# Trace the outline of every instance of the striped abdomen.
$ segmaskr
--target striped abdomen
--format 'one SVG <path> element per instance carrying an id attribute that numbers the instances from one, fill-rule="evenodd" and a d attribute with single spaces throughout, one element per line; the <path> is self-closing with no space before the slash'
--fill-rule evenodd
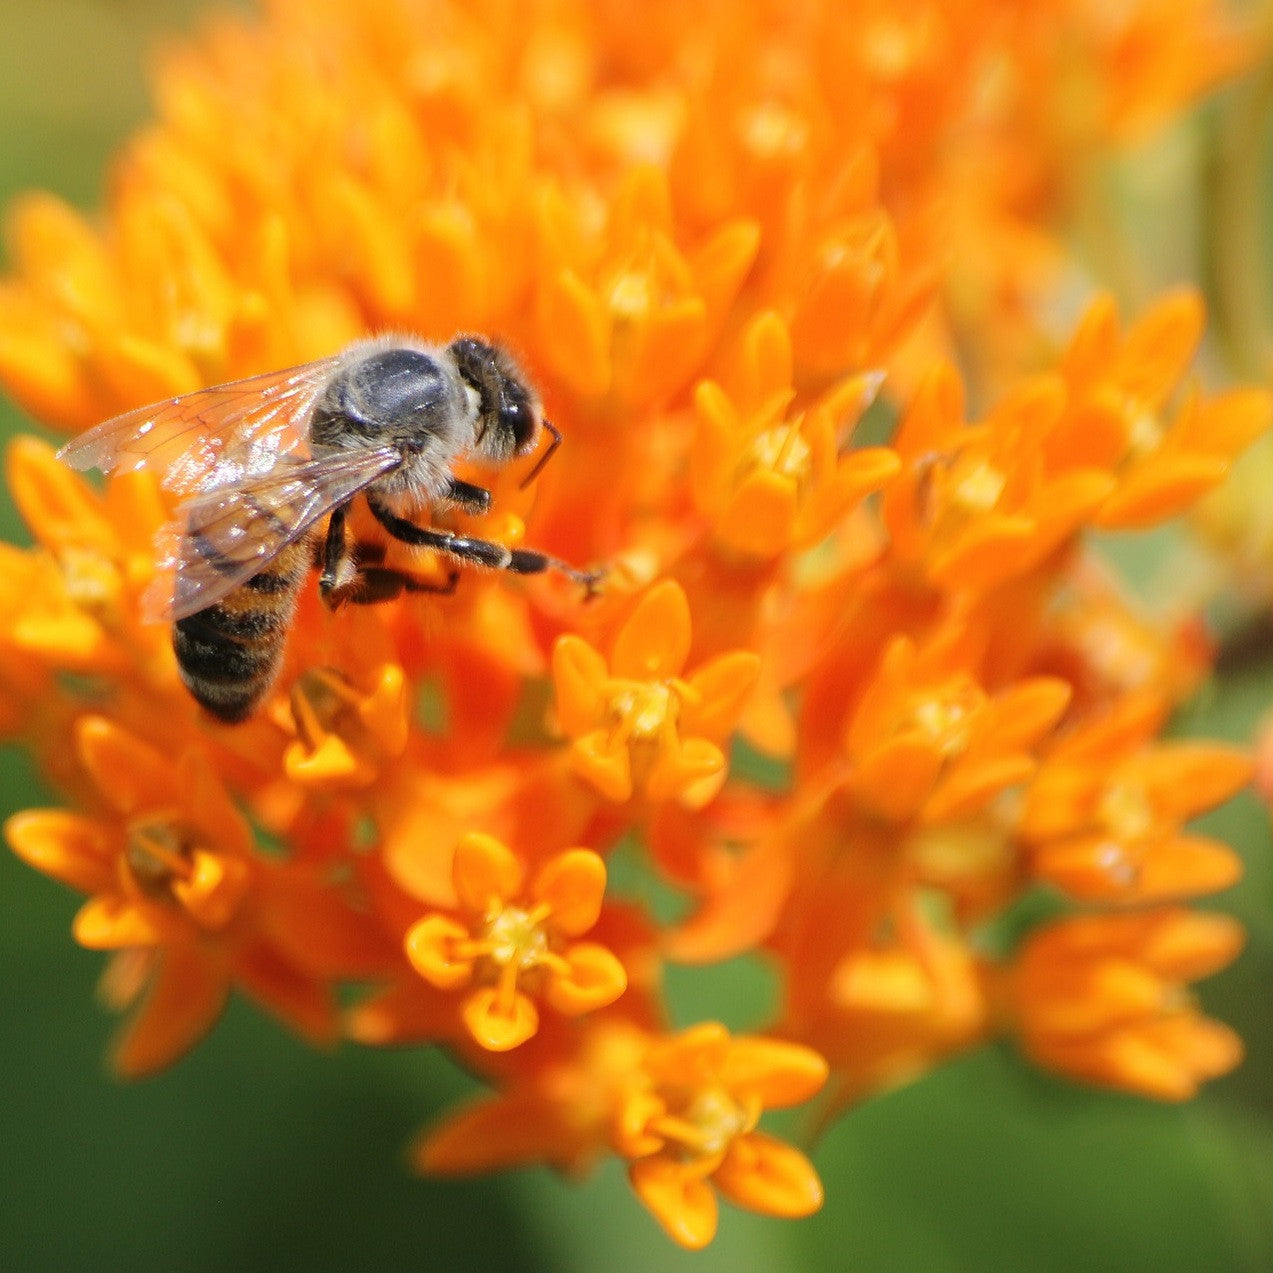
<path id="1" fill-rule="evenodd" d="M 265 569 L 217 603 L 174 623 L 173 643 L 183 681 L 195 699 L 211 713 L 226 723 L 237 723 L 249 716 L 269 689 L 278 673 L 299 590 L 311 566 L 312 554 L 308 539 L 303 539 L 282 550 Z"/>

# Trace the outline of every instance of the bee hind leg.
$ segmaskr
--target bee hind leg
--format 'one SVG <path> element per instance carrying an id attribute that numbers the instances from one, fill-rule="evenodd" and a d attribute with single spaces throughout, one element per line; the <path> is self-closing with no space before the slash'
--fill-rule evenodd
<path id="1" fill-rule="evenodd" d="M 377 564 L 364 564 L 360 563 L 353 578 L 339 589 L 323 597 L 329 607 L 334 609 L 343 604 L 372 605 L 393 600 L 405 593 L 449 596 L 455 592 L 460 574 L 458 568 L 450 571 L 445 582 L 440 583 L 424 580 L 403 571 Z"/>

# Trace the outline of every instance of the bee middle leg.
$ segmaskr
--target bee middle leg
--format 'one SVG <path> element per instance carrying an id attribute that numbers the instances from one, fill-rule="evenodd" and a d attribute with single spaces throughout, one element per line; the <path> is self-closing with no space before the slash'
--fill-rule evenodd
<path id="1" fill-rule="evenodd" d="M 427 581 L 382 564 L 383 549 L 376 546 L 361 546 L 351 555 L 347 544 L 345 532 L 348 504 L 333 510 L 320 557 L 321 571 L 319 581 L 320 596 L 329 609 L 335 610 L 345 603 L 363 605 L 376 604 L 394 599 L 406 592 L 448 595 L 454 592 L 458 582 L 459 570 L 451 570 L 445 583 Z"/>
<path id="2" fill-rule="evenodd" d="M 410 545 L 432 549 L 460 561 L 521 574 L 533 574 L 556 570 L 584 586 L 590 597 L 603 576 L 600 571 L 580 571 L 561 560 L 536 550 L 513 548 L 478 538 L 457 535 L 448 531 L 416 526 L 413 522 L 398 516 L 376 498 L 368 496 L 368 504 L 372 513 L 390 535 Z"/>

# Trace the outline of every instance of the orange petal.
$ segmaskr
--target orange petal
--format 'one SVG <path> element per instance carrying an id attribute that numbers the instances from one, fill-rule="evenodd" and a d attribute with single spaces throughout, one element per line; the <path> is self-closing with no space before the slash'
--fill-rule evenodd
<path id="1" fill-rule="evenodd" d="M 336 734 L 325 734 L 316 748 L 310 749 L 299 741 L 294 741 L 287 747 L 284 758 L 285 773 L 293 781 L 306 787 L 343 786 L 362 786 L 374 780 L 375 770 L 352 751 L 347 742 Z"/>
<path id="2" fill-rule="evenodd" d="M 592 928 L 597 921 L 606 888 L 606 867 L 600 856 L 587 849 L 575 848 L 554 856 L 541 868 L 531 886 L 531 898 L 551 907 L 551 921 L 554 927 L 569 936 L 576 936 Z"/>
<path id="3" fill-rule="evenodd" d="M 1229 458 L 1197 453 L 1174 455 L 1160 452 L 1134 467 L 1102 505 L 1093 521 L 1096 526 L 1112 529 L 1133 529 L 1149 526 L 1183 511 L 1196 502 L 1200 496 L 1220 483 L 1229 470 Z"/>
<path id="4" fill-rule="evenodd" d="M 209 932 L 224 928 L 234 917 L 251 880 L 249 864 L 221 855 L 198 850 L 194 853 L 190 878 L 173 881 L 172 891 L 200 926 Z"/>
<path id="5" fill-rule="evenodd" d="M 547 984 L 546 999 L 553 1008 L 566 1015 L 574 1016 L 603 1007 L 619 998 L 627 988 L 627 973 L 621 961 L 606 947 L 593 943 L 576 943 L 561 953 L 569 966 L 569 972 L 555 974 Z"/>
<path id="6" fill-rule="evenodd" d="M 745 1097 L 754 1097 L 767 1108 L 784 1107 L 803 1102 L 819 1091 L 825 1082 L 829 1072 L 826 1060 L 817 1052 L 803 1045 L 757 1036 L 737 1036 L 732 1040 L 720 1072 L 720 1080 L 730 1091 Z"/>
<path id="7" fill-rule="evenodd" d="M 516 1166 L 547 1163 L 564 1170 L 576 1167 L 591 1148 L 586 1131 L 577 1130 L 571 1121 L 564 1118 L 539 1091 L 505 1093 L 497 1097 L 480 1099 L 446 1116 L 441 1124 L 419 1137 L 407 1152 L 412 1167 L 418 1172 L 447 1175 L 471 1175 Z"/>
<path id="8" fill-rule="evenodd" d="M 1182 821 L 1230 798 L 1250 781 L 1252 774 L 1251 755 L 1244 749 L 1201 742 L 1168 744 L 1158 748 L 1142 759 L 1146 786 L 1151 787 L 1154 807 L 1166 818 Z"/>
<path id="9" fill-rule="evenodd" d="M 237 952 L 234 968 L 237 987 L 314 1045 L 327 1046 L 339 1039 L 340 1020 L 332 992 L 325 980 L 313 976 L 287 959 L 285 954 L 265 941 L 258 941 Z"/>
<path id="10" fill-rule="evenodd" d="M 575 740 L 571 748 L 570 759 L 572 767 L 579 776 L 591 784 L 603 797 L 618 802 L 625 802 L 631 798 L 633 791 L 630 756 L 627 747 L 621 744 L 613 747 L 607 733 L 598 731 Z"/>
<path id="11" fill-rule="evenodd" d="M 635 1161 L 629 1168 L 629 1178 L 634 1191 L 674 1241 L 690 1250 L 702 1249 L 713 1239 L 717 1228 L 718 1212 L 715 1194 L 710 1184 L 693 1174 L 682 1165 L 660 1156 Z"/>
<path id="12" fill-rule="evenodd" d="M 690 648 L 691 618 L 687 598 L 679 583 L 673 580 L 665 580 L 650 588 L 620 630 L 614 646 L 611 664 L 614 677 L 637 680 L 659 680 L 678 675 L 682 669 Z"/>
<path id="13" fill-rule="evenodd" d="M 689 684 L 699 697 L 697 701 L 690 700 L 683 711 L 681 729 L 685 735 L 699 736 L 718 742 L 726 737 L 736 726 L 748 698 L 758 679 L 761 663 L 759 656 L 749 651 L 738 650 L 722 655 L 697 670 L 689 679 Z"/>
<path id="14" fill-rule="evenodd" d="M 719 747 L 705 739 L 689 738 L 677 744 L 671 743 L 660 747 L 657 759 L 648 776 L 646 789 L 650 798 L 657 801 L 687 796 L 703 780 L 723 780 L 727 764 L 726 757 Z M 709 800 L 719 786 L 717 782 L 708 785 L 704 790 Z M 699 807 L 707 801 L 701 799 L 693 802 L 693 807 Z"/>
<path id="15" fill-rule="evenodd" d="M 523 878 L 523 867 L 510 849 L 492 836 L 474 832 L 464 836 L 456 847 L 453 864 L 453 882 L 460 905 L 481 916 L 519 893 Z"/>
<path id="16" fill-rule="evenodd" d="M 118 949 L 135 946 L 154 946 L 160 939 L 160 934 L 148 918 L 133 904 L 120 897 L 107 895 L 92 898 L 81 907 L 73 922 L 72 931 L 75 941 L 90 949 Z"/>
<path id="17" fill-rule="evenodd" d="M 1193 289 L 1181 288 L 1162 296 L 1128 331 L 1119 362 L 1127 370 L 1122 382 L 1129 395 L 1153 407 L 1162 406 L 1183 375 L 1199 346 L 1205 324 L 1205 307 L 1201 297 Z"/>
<path id="18" fill-rule="evenodd" d="M 470 932 L 459 922 L 439 914 L 431 914 L 420 920 L 409 929 L 404 940 L 405 953 L 413 968 L 426 980 L 441 989 L 454 989 L 467 984 L 472 977 L 473 963 L 472 958 L 455 958 L 454 951 L 457 943 L 469 941 Z"/>
<path id="19" fill-rule="evenodd" d="M 467 996 L 461 1008 L 461 1016 L 471 1035 L 478 1044 L 490 1051 L 501 1052 L 513 1049 L 530 1039 L 538 1029 L 538 1012 L 532 1000 L 517 990 L 506 998 L 497 987 L 486 987 L 478 990 Z"/>
<path id="20" fill-rule="evenodd" d="M 730 1200 L 743 1207 L 762 1214 L 791 1218 L 810 1215 L 821 1207 L 824 1197 L 821 1181 L 809 1160 L 793 1147 L 762 1133 L 755 1132 L 735 1138 L 712 1180 Z"/>
<path id="21" fill-rule="evenodd" d="M 656 1120 L 667 1113 L 666 1101 L 657 1093 L 638 1088 L 624 1093 L 620 1101 L 612 1132 L 612 1139 L 615 1151 L 626 1158 L 643 1158 L 658 1152 L 665 1145 L 665 1137 L 650 1129 Z"/>
<path id="22" fill-rule="evenodd" d="M 575 737 L 594 727 L 601 715 L 602 701 L 601 687 L 607 676 L 607 667 L 604 659 L 590 644 L 574 634 L 566 634 L 558 639 L 553 650 L 552 667 L 556 696 L 556 709 L 560 726 L 566 735 Z"/>
<path id="23" fill-rule="evenodd" d="M 543 357 L 570 390 L 585 400 L 606 393 L 611 381 L 610 344 L 610 323 L 605 308 L 596 295 L 573 270 L 563 269 L 545 284 L 538 299 L 537 315 L 540 338 L 538 343 Z"/>
<path id="24" fill-rule="evenodd" d="M 795 479 L 768 469 L 756 469 L 746 475 L 738 484 L 717 520 L 716 533 L 722 544 L 739 555 L 767 560 L 786 550 L 792 544 L 799 508 L 799 491 Z"/>
<path id="25" fill-rule="evenodd" d="M 175 1061 L 206 1033 L 219 1016 L 228 997 L 229 983 L 223 971 L 195 948 L 183 946 L 164 948 L 149 990 L 138 1011 L 117 1042 L 112 1053 L 112 1066 L 121 1077 L 130 1079 L 145 1076 Z"/>
<path id="26" fill-rule="evenodd" d="M 1173 431 L 1183 449 L 1209 452 L 1233 457 L 1267 430 L 1273 418 L 1273 399 L 1266 390 L 1238 389 L 1219 394 L 1203 403 L 1177 423 Z"/>
<path id="27" fill-rule="evenodd" d="M 851 790 L 862 807 L 893 822 L 901 822 L 913 817 L 931 791 L 942 768 L 942 756 L 927 739 L 903 737 L 884 744 L 856 766 L 851 778 Z"/>
<path id="28" fill-rule="evenodd" d="M 107 892 L 115 883 L 112 852 L 108 839 L 96 821 L 61 810 L 27 810 L 11 816 L 5 823 L 5 835 L 15 854 L 33 868 L 84 893 Z"/>
<path id="29" fill-rule="evenodd" d="M 6 457 L 9 488 L 25 523 L 45 546 L 55 548 L 70 544 L 94 544 L 106 549 L 113 539 L 113 531 L 102 513 L 101 500 L 82 479 L 56 458 L 53 448 L 40 439 L 23 435 L 11 441 Z"/>
<path id="30" fill-rule="evenodd" d="M 76 729 L 76 744 L 81 759 L 101 793 L 119 813 L 128 815 L 147 804 L 167 805 L 172 801 L 174 773 L 171 766 L 160 753 L 105 717 L 89 716 L 78 721 Z"/>
<path id="31" fill-rule="evenodd" d="M 714 881 L 695 912 L 665 935 L 664 950 L 670 960 L 689 964 L 714 963 L 751 950 L 767 938 L 773 930 L 792 888 L 793 866 L 790 855 L 777 845 L 764 844 L 736 859 L 731 853 L 726 878 Z"/>

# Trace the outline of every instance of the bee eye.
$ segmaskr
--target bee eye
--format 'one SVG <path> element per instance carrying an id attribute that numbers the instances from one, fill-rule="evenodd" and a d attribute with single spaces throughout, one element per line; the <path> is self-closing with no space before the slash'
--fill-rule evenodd
<path id="1" fill-rule="evenodd" d="M 501 394 L 499 414 L 500 431 L 503 436 L 511 440 L 514 454 L 523 454 L 534 443 L 537 422 L 536 413 L 528 397 L 520 388 L 507 387 Z"/>

